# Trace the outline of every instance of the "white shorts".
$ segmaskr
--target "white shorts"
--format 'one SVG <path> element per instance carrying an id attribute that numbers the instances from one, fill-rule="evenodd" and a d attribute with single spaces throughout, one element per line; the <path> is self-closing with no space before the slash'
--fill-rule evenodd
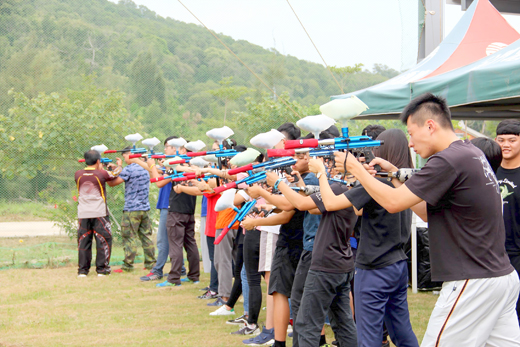
<path id="1" fill-rule="evenodd" d="M 259 268 L 258 271 L 261 272 L 267 271 L 271 271 L 271 267 L 274 254 L 276 247 L 277 240 L 279 235 L 271 232 L 261 231 L 260 240 Z"/>
<path id="2" fill-rule="evenodd" d="M 501 347 L 520 346 L 520 329 L 516 311 L 516 302 L 519 298 L 520 284 L 518 273 L 514 270 L 511 274 L 494 278 L 475 279 L 445 282 L 430 318 L 426 332 L 420 347 L 440 346 L 445 347 L 478 346 L 492 346 Z"/>

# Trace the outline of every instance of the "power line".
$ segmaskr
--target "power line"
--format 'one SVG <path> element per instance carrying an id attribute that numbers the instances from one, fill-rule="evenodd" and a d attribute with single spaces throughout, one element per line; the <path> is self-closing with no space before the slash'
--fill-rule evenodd
<path id="1" fill-rule="evenodd" d="M 259 76 L 232 51 L 221 39 L 202 22 L 191 10 L 187 8 L 187 6 L 183 4 L 181 0 L 178 0 L 179 3 L 203 26 L 235 57 L 238 61 L 252 73 L 255 77 L 275 95 L 280 100 L 299 118 L 301 117 L 288 103 L 277 95 L 275 91 L 268 86 Z"/>
<path id="2" fill-rule="evenodd" d="M 299 18 L 294 9 L 290 3 L 289 0 L 286 0 L 291 9 L 301 25 L 306 34 L 321 58 L 327 69 L 336 83 L 340 89 L 342 94 L 344 94 L 343 88 L 341 86 L 335 77 L 327 63 L 325 61 L 323 57 L 307 31 L 305 27 Z"/>

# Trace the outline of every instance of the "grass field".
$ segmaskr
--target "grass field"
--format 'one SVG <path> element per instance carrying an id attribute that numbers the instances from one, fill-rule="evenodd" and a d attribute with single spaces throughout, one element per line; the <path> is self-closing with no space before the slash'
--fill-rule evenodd
<path id="1" fill-rule="evenodd" d="M 0 346 L 206 346 L 243 346 L 241 337 L 229 335 L 236 327 L 225 324 L 226 317 L 209 317 L 212 308 L 205 306 L 208 301 L 195 298 L 209 281 L 209 274 L 203 274 L 200 284 L 184 284 L 180 287 L 159 289 L 155 287 L 155 283 L 142 283 L 138 278 L 146 274 L 139 263 L 132 274 L 113 274 L 107 277 L 97 277 L 93 268 L 88 278 L 76 278 L 76 260 L 72 259 L 68 265 L 56 268 L 30 269 L 11 269 L 0 271 Z M 428 319 L 437 297 L 429 293 L 408 294 L 413 329 L 421 341 Z M 76 243 L 66 237 L 25 239 L 24 246 L 35 246 L 39 242 Z M 8 245 L 13 248 L 22 247 L 17 239 L 2 239 L 2 245 Z M 236 308 L 237 315 L 243 314 L 242 303 L 238 302 Z M 328 341 L 332 341 L 332 331 L 327 328 Z M 260 321 L 265 320 L 265 311 L 261 311 Z M 115 246 L 114 254 L 122 251 Z"/>
<path id="2" fill-rule="evenodd" d="M 29 201 L 23 202 L 16 202 L 0 200 L 0 222 L 9 222 L 32 221 L 37 221 L 48 220 L 48 211 L 53 207 L 42 203 Z"/>

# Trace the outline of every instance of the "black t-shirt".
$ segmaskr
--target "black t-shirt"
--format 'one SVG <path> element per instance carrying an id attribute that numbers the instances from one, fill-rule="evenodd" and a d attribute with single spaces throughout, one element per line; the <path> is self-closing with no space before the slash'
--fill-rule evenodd
<path id="1" fill-rule="evenodd" d="M 300 211 L 297 209 L 295 209 L 295 213 L 289 222 L 280 226 L 279 235 L 276 246 L 280 247 L 290 247 L 294 246 L 299 247 L 303 247 L 303 232 L 304 211 Z"/>
<path id="2" fill-rule="evenodd" d="M 505 169 L 501 167 L 497 170 L 497 177 L 503 202 L 503 215 L 505 230 L 505 245 L 507 253 L 513 256 L 520 255 L 520 168 L 512 169 Z"/>
<path id="3" fill-rule="evenodd" d="M 399 261 L 408 259 L 403 248 L 410 237 L 411 229 L 411 218 L 412 214 L 411 210 L 405 210 L 398 213 L 390 213 L 378 204 L 366 191 L 362 185 L 357 185 L 344 194 L 357 209 L 363 209 L 359 241 L 356 256 L 356 267 L 363 269 L 379 269 L 393 264 Z M 382 182 L 388 185 L 393 185 L 385 179 L 378 179 Z"/>
<path id="4" fill-rule="evenodd" d="M 344 209 L 336 211 L 330 212 L 326 210 L 322 201 L 321 194 L 318 192 L 310 196 L 322 214 L 322 217 L 315 237 L 311 265 L 310 269 L 326 272 L 335 273 L 346 273 L 354 270 L 354 262 L 353 253 L 349 242 L 352 231 L 357 219 L 353 208 Z M 345 185 L 335 183 L 330 186 L 336 195 L 342 193 L 348 189 Z"/>
<path id="5" fill-rule="evenodd" d="M 173 212 L 185 214 L 194 214 L 195 212 L 196 200 L 196 196 L 194 196 L 183 193 L 178 194 L 173 190 L 174 186 L 172 184 L 172 191 L 170 192 L 168 212 Z"/>
<path id="6" fill-rule="evenodd" d="M 504 276 L 514 271 L 505 250 L 505 233 L 502 215 L 502 202 L 496 177 L 484 154 L 468 141 L 455 141 L 446 149 L 430 157 L 425 166 L 405 183 L 411 192 L 427 202 L 427 209 L 429 228 L 431 269 L 433 281 L 450 281 Z"/>

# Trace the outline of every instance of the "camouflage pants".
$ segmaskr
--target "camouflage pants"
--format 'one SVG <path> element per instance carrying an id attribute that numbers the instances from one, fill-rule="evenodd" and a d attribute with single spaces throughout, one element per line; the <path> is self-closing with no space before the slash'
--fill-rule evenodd
<path id="1" fill-rule="evenodd" d="M 154 245 L 152 239 L 152 233 L 151 222 L 147 211 L 124 211 L 121 224 L 121 233 L 125 256 L 122 267 L 123 270 L 129 271 L 133 270 L 133 265 L 137 250 L 139 237 L 143 248 L 144 256 L 144 264 L 146 269 L 152 269 L 156 262 Z"/>

